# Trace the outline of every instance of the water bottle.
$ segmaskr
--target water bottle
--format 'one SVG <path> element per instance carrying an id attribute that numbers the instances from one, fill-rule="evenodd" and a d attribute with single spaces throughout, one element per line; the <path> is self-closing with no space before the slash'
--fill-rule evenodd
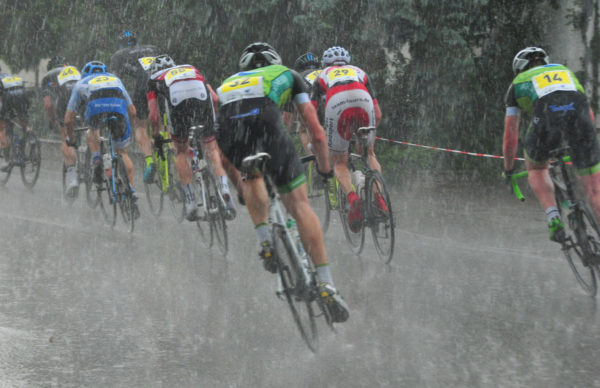
<path id="1" fill-rule="evenodd" d="M 353 170 L 351 177 L 352 183 L 355 188 L 356 191 L 359 196 L 362 196 L 362 192 L 364 185 L 365 181 L 365 177 L 364 173 L 360 170 L 355 170 L 354 172 Z"/>
<path id="2" fill-rule="evenodd" d="M 106 153 L 104 153 L 103 156 L 103 165 L 105 173 L 107 177 L 110 177 L 112 173 L 111 166 L 111 158 L 110 154 Z"/>
<path id="3" fill-rule="evenodd" d="M 304 256 L 304 251 L 302 243 L 300 239 L 299 233 L 297 227 L 296 221 L 292 219 L 288 219 L 286 223 L 286 226 L 290 232 L 292 236 L 292 239 L 296 242 L 297 246 L 297 249 L 300 256 Z"/>

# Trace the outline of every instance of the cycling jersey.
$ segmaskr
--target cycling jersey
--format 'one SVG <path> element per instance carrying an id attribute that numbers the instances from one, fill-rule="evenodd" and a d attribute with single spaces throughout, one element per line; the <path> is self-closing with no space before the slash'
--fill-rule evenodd
<path id="1" fill-rule="evenodd" d="M 42 96 L 44 97 L 48 96 L 52 100 L 58 122 L 62 125 L 64 124 L 64 118 L 68 102 L 75 84 L 82 78 L 80 73 L 74 66 L 61 66 L 51 70 L 43 77 L 41 82 L 42 90 Z"/>
<path id="2" fill-rule="evenodd" d="M 150 45 L 134 45 L 136 46 L 125 47 L 115 52 L 111 58 L 109 69 L 121 79 L 132 98 L 137 111 L 137 117 L 144 120 L 148 114 L 148 110 L 146 96 L 146 87 L 149 76 L 150 67 L 154 61 L 154 57 L 159 54 L 156 46 Z"/>
<path id="3" fill-rule="evenodd" d="M 332 153 L 342 154 L 347 152 L 352 132 L 361 126 L 374 126 L 376 122 L 374 107 L 377 101 L 367 75 L 361 68 L 351 65 L 331 66 L 322 70 L 312 88 L 311 101 L 316 108 L 322 107 L 324 97 L 325 102 L 324 117 L 324 128 L 327 135 L 328 147 Z M 368 138 L 368 145 L 373 144 L 375 140 L 375 132 L 371 131 Z"/>
<path id="4" fill-rule="evenodd" d="M 189 127 L 196 125 L 204 125 L 204 132 L 198 135 L 203 136 L 203 141 L 208 142 L 214 140 L 214 115 L 212 99 L 206 86 L 204 76 L 194 67 L 190 65 L 181 65 L 159 71 L 151 75 L 148 85 L 147 101 L 158 98 L 160 114 L 166 113 L 170 128 L 175 140 L 187 142 L 189 134 Z"/>
<path id="5" fill-rule="evenodd" d="M 129 143 L 131 132 L 127 109 L 132 103 L 131 99 L 121 81 L 116 75 L 109 73 L 94 73 L 78 81 L 74 86 L 67 106 L 67 110 L 77 112 L 80 106 L 85 104 L 85 122 L 89 125 L 96 128 L 101 125 L 100 120 L 107 115 L 116 114 L 123 118 L 125 127 L 122 134 L 117 134 L 113 140 L 116 148 L 118 149 L 126 147 Z"/>
<path id="6" fill-rule="evenodd" d="M 21 77 L 6 73 L 0 73 L 0 96 L 2 97 L 0 103 L 0 120 L 3 120 L 17 118 L 26 119 L 28 108 L 29 110 L 29 99 L 24 88 L 24 83 Z"/>
<path id="7" fill-rule="evenodd" d="M 571 148 L 571 156 L 574 164 L 580 174 L 585 175 L 600 171 L 600 147 L 590 115 L 590 107 L 583 88 L 576 77 L 567 67 L 556 64 L 533 67 L 519 74 L 510 85 L 505 98 L 506 106 L 506 116 L 517 115 L 522 110 L 533 115 L 532 125 L 526 131 L 524 141 L 524 149 L 526 158 L 533 164 L 544 165 L 549 158 L 549 152 L 560 146 L 563 137 Z"/>
<path id="8" fill-rule="evenodd" d="M 217 141 L 224 155 L 239 169 L 245 157 L 260 151 L 268 152 L 271 156 L 266 167 L 280 193 L 286 193 L 294 190 L 306 181 L 302 166 L 296 153 L 295 147 L 288 133 L 284 130 L 282 116 L 280 108 L 291 99 L 297 104 L 309 102 L 306 82 L 297 72 L 280 65 L 274 65 L 238 73 L 226 79 L 217 90 L 220 106 L 218 121 Z"/>

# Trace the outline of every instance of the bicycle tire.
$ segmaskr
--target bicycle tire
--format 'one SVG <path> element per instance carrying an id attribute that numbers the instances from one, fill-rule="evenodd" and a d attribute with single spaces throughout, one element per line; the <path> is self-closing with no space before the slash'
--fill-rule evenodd
<path id="1" fill-rule="evenodd" d="M 36 135 L 31 131 L 25 134 L 22 145 L 22 159 L 20 169 L 22 181 L 26 187 L 30 189 L 34 187 L 38 179 L 41 167 L 42 158 L 41 151 L 41 145 Z"/>
<path id="2" fill-rule="evenodd" d="M 202 200 L 202 207 L 198 211 L 202 213 L 197 219 L 196 222 L 197 228 L 202 240 L 205 247 L 208 248 L 212 247 L 213 243 L 213 230 L 210 225 L 209 220 L 209 216 L 206 204 L 208 200 L 208 196 L 206 195 L 203 187 L 206 185 L 206 182 L 203 174 L 198 178 L 194 172 L 193 182 L 196 195 L 198 201 Z M 207 225 L 202 224 L 207 221 Z"/>
<path id="3" fill-rule="evenodd" d="M 306 297 L 303 290 L 304 287 L 300 285 L 302 281 L 299 272 L 297 261 L 293 259 L 295 254 L 289 242 L 287 233 L 282 225 L 273 225 L 274 248 L 277 259 L 278 276 L 279 276 L 282 284 L 283 294 L 292 313 L 293 319 L 304 341 L 312 352 L 318 351 L 318 334 L 315 316 L 315 311 L 313 307 L 314 299 Z"/>
<path id="4" fill-rule="evenodd" d="M 371 170 L 367 176 L 365 185 L 366 197 L 364 204 L 367 215 L 365 223 L 370 227 L 373 240 L 376 250 L 381 259 L 389 264 L 393 257 L 395 241 L 395 228 L 391 200 L 385 183 L 381 174 L 376 170 Z M 387 214 L 375 206 L 376 192 L 380 193 L 388 209 Z"/>
<path id="5" fill-rule="evenodd" d="M 86 193 L 86 202 L 90 208 L 95 209 L 101 201 L 101 195 L 97 185 L 93 181 L 93 168 L 90 150 L 88 146 L 85 153 L 84 170 L 84 181 Z"/>
<path id="6" fill-rule="evenodd" d="M 169 186 L 167 190 L 167 194 L 169 201 L 169 206 L 173 215 L 178 223 L 182 223 L 185 217 L 185 206 L 184 201 L 185 197 L 176 167 L 176 156 L 174 150 L 169 148 L 167 152 L 169 181 Z"/>
<path id="7" fill-rule="evenodd" d="M 144 188 L 145 194 L 149 207 L 150 211 L 155 217 L 159 217 L 162 212 L 164 204 L 164 197 L 168 187 L 163 187 L 163 180 L 167 181 L 164 174 L 168 174 L 168 159 L 163 161 L 155 150 L 152 154 L 152 156 L 156 164 L 157 170 L 152 181 L 148 183 L 144 181 Z M 144 169 L 146 168 L 145 161 L 143 161 L 142 165 Z"/>
<path id="8" fill-rule="evenodd" d="M 116 203 L 117 203 L 124 222 L 127 226 L 131 234 L 133 232 L 135 223 L 134 206 L 133 196 L 126 168 L 124 162 L 120 156 L 116 156 L 113 160 L 113 174 L 116 193 Z"/>
<path id="9" fill-rule="evenodd" d="M 225 214 L 226 216 L 226 209 L 221 195 L 218 190 L 218 189 L 214 175 L 210 171 L 206 170 L 204 173 L 208 183 L 206 186 L 207 190 L 208 212 L 209 220 L 212 231 L 211 235 L 215 236 L 219 249 L 224 256 L 228 253 L 228 235 Z"/>
<path id="10" fill-rule="evenodd" d="M 584 222 L 591 217 L 591 213 L 586 204 L 578 200 L 578 203 L 574 204 L 572 212 L 568 215 L 568 221 L 565 226 L 567 237 L 567 241 L 563 243 L 562 250 L 572 272 L 580 286 L 588 295 L 594 297 L 597 293 L 597 282 L 594 265 L 589 264 L 587 242 L 587 233 Z M 558 200 L 563 199 L 557 190 L 556 199 Z M 563 210 L 558 201 L 559 207 L 559 211 L 562 216 Z M 598 230 L 595 225 L 596 235 Z M 580 229 L 579 225 L 583 226 Z"/>
<path id="11" fill-rule="evenodd" d="M 12 170 L 12 166 L 9 166 L 6 172 L 4 172 L 0 171 L 0 183 L 1 185 L 5 185 L 8 181 L 11 175 Z M 11 163 L 14 158 L 14 149 L 11 143 L 9 146 L 9 152 L 8 163 Z"/>
<path id="12" fill-rule="evenodd" d="M 337 195 L 338 199 L 339 213 L 342 225 L 342 228 L 347 241 L 352 252 L 356 254 L 360 254 L 364 246 L 365 232 L 364 222 L 358 232 L 353 232 L 350 228 L 348 221 L 348 217 L 350 206 L 346 195 L 344 194 L 340 184 Z M 360 210 L 364 213 L 364 208 Z"/>

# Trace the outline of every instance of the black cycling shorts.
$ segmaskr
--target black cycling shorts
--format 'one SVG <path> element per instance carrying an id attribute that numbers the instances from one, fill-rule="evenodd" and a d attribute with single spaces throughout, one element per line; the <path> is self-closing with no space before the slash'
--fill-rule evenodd
<path id="1" fill-rule="evenodd" d="M 25 91 L 23 88 L 17 88 L 13 89 L 6 89 L 2 95 L 2 102 L 0 110 L 0 119 L 5 120 L 17 118 L 26 119 L 30 103 Z"/>
<path id="2" fill-rule="evenodd" d="M 594 126 L 590 116 L 590 107 L 586 96 L 579 92 L 562 92 L 554 92 L 535 101 L 533 111 L 533 123 L 525 135 L 525 152 L 528 159 L 535 164 L 545 164 L 548 160 L 550 151 L 561 146 L 561 138 L 564 138 L 571 149 L 571 157 L 576 169 L 585 169 L 593 167 L 600 162 L 600 148 Z"/>
<path id="3" fill-rule="evenodd" d="M 196 132 L 194 136 L 207 137 L 214 135 L 214 124 L 213 113 L 210 99 L 202 100 L 191 98 L 183 101 L 178 105 L 170 107 L 170 117 L 172 128 L 172 134 L 175 141 L 182 142 L 187 142 L 191 127 L 200 125 L 204 126 L 203 132 Z"/>
<path id="4" fill-rule="evenodd" d="M 267 98 L 254 98 L 228 104 L 220 109 L 218 121 L 217 141 L 224 155 L 239 169 L 244 158 L 259 152 L 268 152 L 272 158 L 266 164 L 267 171 L 271 176 L 280 193 L 287 193 L 294 190 L 306 181 L 303 169 L 297 155 L 295 147 L 288 133 L 284 128 L 281 112 L 275 103 Z"/>

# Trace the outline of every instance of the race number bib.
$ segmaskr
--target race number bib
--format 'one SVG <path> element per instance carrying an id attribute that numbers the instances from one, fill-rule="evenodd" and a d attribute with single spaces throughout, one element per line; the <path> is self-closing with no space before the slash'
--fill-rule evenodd
<path id="1" fill-rule="evenodd" d="M 577 91 L 576 86 L 574 82 L 567 71 L 563 70 L 558 70 L 556 71 L 547 71 L 536 76 L 532 79 L 532 83 L 539 98 L 556 91 Z"/>
<path id="2" fill-rule="evenodd" d="M 183 101 L 189 99 L 198 99 L 202 101 L 206 101 L 208 96 L 206 88 L 203 82 L 199 80 L 189 80 L 187 81 L 179 82 L 172 85 L 169 89 L 169 95 L 171 103 L 175 106 L 179 104 Z"/>
<path id="3" fill-rule="evenodd" d="M 318 77 L 321 72 L 321 70 L 316 70 L 306 75 L 305 78 L 308 82 L 312 85 Z"/>
<path id="4" fill-rule="evenodd" d="M 328 72 L 326 76 L 329 85 L 333 85 L 340 82 L 353 81 L 360 81 L 354 69 L 347 67 L 339 67 L 341 68 L 336 68 Z"/>
<path id="5" fill-rule="evenodd" d="M 113 76 L 97 76 L 89 81 L 89 88 L 90 92 L 96 91 L 101 89 L 110 88 L 120 88 L 120 84 L 117 78 Z"/>
<path id="6" fill-rule="evenodd" d="M 4 88 L 8 88 L 17 87 L 23 86 L 23 82 L 21 78 L 17 76 L 9 76 L 1 79 L 2 84 Z"/>
<path id="7" fill-rule="evenodd" d="M 77 69 L 75 67 L 71 66 L 67 66 L 60 72 L 57 78 L 58 78 L 58 82 L 60 86 L 64 85 L 66 82 L 73 81 L 77 81 L 81 79 L 81 75 Z"/>
<path id="8" fill-rule="evenodd" d="M 144 70 L 145 71 L 149 70 L 152 64 L 154 63 L 155 57 L 145 57 L 141 58 L 138 58 L 138 60 L 140 64 Z"/>
<path id="9" fill-rule="evenodd" d="M 248 77 L 242 77 L 226 83 L 219 87 L 218 92 L 220 101 L 224 104 L 235 101 L 247 98 L 253 98 L 264 97 L 265 95 L 263 87 L 263 76 L 250 76 Z"/>
<path id="10" fill-rule="evenodd" d="M 165 83 L 168 88 L 174 81 L 185 79 L 196 78 L 196 73 L 194 69 L 188 68 L 182 67 L 184 68 L 175 68 L 169 71 L 165 76 Z"/>

